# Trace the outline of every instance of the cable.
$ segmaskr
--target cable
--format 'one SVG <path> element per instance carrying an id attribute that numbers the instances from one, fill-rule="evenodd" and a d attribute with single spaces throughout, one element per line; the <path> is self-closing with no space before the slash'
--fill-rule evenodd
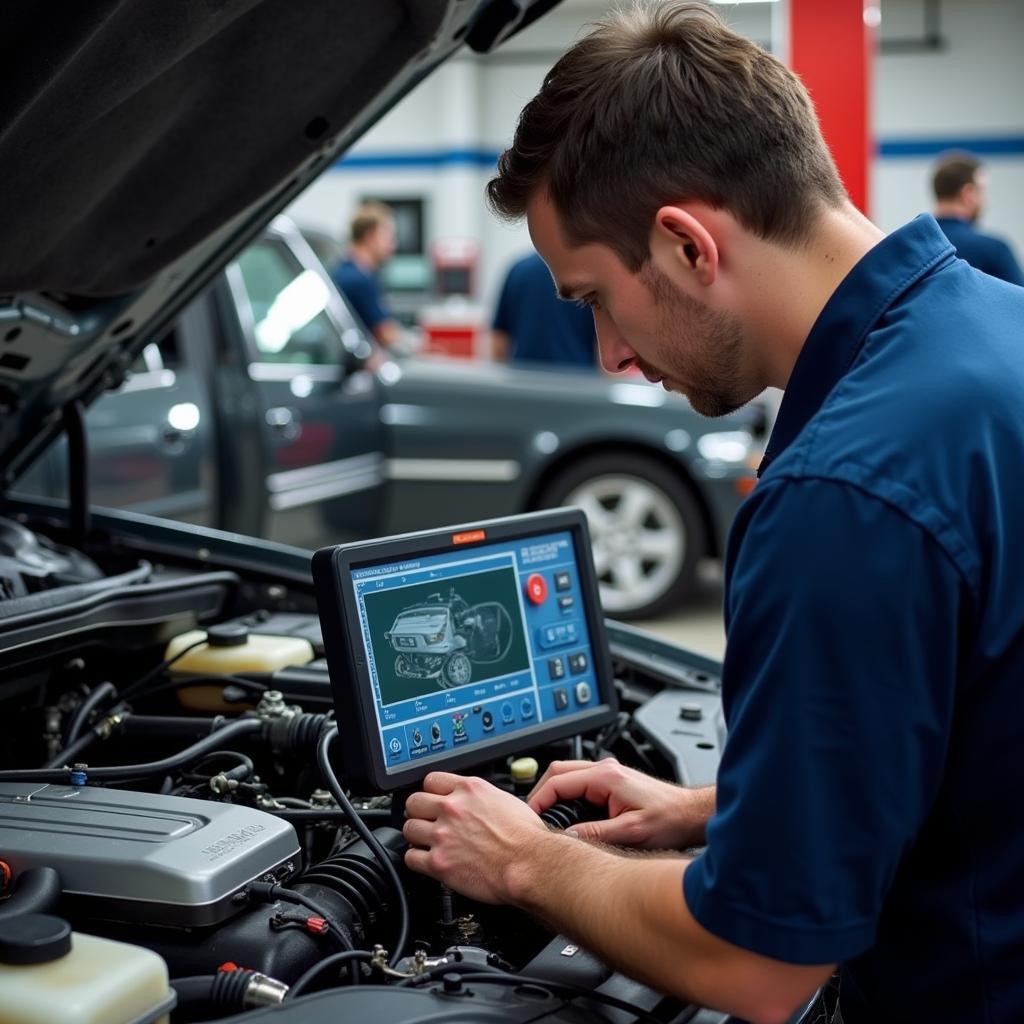
<path id="1" fill-rule="evenodd" d="M 527 985 L 545 990 L 557 998 L 570 999 L 588 999 L 631 1014 L 654 1024 L 663 1024 L 660 1018 L 641 1007 L 605 993 L 564 982 L 557 982 L 516 974 L 506 974 L 495 972 L 478 972 L 459 975 L 462 983 L 494 984 L 514 987 Z M 429 975 L 431 981 L 447 972 L 438 971 L 438 975 Z M 416 1024 L 412 1020 L 405 1024 Z"/>
<path id="2" fill-rule="evenodd" d="M 290 1000 L 299 996 L 312 982 L 322 972 L 339 964 L 362 959 L 372 961 L 374 953 L 364 950 L 347 950 L 332 955 L 314 965 L 298 978 L 295 983 L 291 985 L 284 1000 Z M 355 976 L 357 970 L 353 968 L 349 970 L 350 978 Z"/>
<path id="3" fill-rule="evenodd" d="M 260 882 L 253 882 L 246 888 L 251 897 L 255 896 L 268 901 L 281 900 L 303 906 L 313 914 L 326 922 L 329 930 L 344 951 L 350 951 L 354 948 L 348 931 L 334 919 L 333 915 L 320 904 L 304 894 L 276 883 Z"/>
<path id="4" fill-rule="evenodd" d="M 329 758 L 330 745 L 338 736 L 337 726 L 333 725 L 322 733 L 317 746 L 317 762 L 326 783 L 340 809 L 346 812 L 350 826 L 371 850 L 385 872 L 394 889 L 399 913 L 399 932 L 391 957 L 391 962 L 395 963 L 400 959 L 407 943 L 410 923 L 409 907 L 401 881 L 390 858 L 368 827 L 360 818 L 345 793 L 334 771 Z"/>
<path id="5" fill-rule="evenodd" d="M 64 746 L 68 747 L 78 738 L 82 730 L 88 723 L 89 718 L 92 713 L 103 700 L 108 697 L 116 697 L 117 691 L 112 682 L 106 681 L 96 686 L 80 703 L 72 716 L 65 739 Z"/>
<path id="6" fill-rule="evenodd" d="M 267 724 L 256 718 L 248 718 L 233 721 L 181 751 L 159 761 L 128 765 L 88 768 L 88 780 L 117 781 L 131 781 L 175 771 L 187 764 L 225 745 L 228 741 L 262 731 Z M 20 781 L 54 783 L 68 783 L 69 772 L 62 769 L 12 770 L 0 771 L 0 781 Z"/>
<path id="7" fill-rule="evenodd" d="M 205 634 L 203 638 L 188 645 L 172 657 L 164 660 L 125 689 L 122 695 L 122 700 L 127 700 L 132 695 L 146 688 L 147 684 L 157 677 L 186 654 L 209 641 Z"/>

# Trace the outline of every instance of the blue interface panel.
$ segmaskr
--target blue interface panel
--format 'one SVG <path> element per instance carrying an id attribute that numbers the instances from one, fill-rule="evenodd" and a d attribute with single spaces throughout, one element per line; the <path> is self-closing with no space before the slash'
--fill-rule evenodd
<path id="1" fill-rule="evenodd" d="M 595 708 L 601 700 L 594 674 L 594 661 L 571 533 L 564 531 L 350 570 L 372 687 L 381 747 L 388 772 L 437 759 Z"/>

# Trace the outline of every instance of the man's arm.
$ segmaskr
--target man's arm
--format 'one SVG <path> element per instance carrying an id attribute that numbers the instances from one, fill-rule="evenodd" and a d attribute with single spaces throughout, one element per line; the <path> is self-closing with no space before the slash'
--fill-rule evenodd
<path id="1" fill-rule="evenodd" d="M 405 834 L 412 846 L 405 856 L 408 865 L 473 898 L 489 902 L 509 903 L 535 914 L 618 969 L 666 993 L 767 1024 L 786 1021 L 832 973 L 834 965 L 798 966 L 759 956 L 717 938 L 694 921 L 683 898 L 682 880 L 688 861 L 678 857 L 627 856 L 547 830 L 533 812 L 520 801 L 481 780 L 434 772 L 424 781 L 424 791 L 409 798 Z"/>

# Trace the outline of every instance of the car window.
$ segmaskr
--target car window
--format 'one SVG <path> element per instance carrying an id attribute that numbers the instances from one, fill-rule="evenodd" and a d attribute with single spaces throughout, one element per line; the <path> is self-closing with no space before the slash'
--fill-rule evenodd
<path id="1" fill-rule="evenodd" d="M 252 244 L 237 260 L 252 313 L 253 330 L 258 362 L 339 365 L 343 360 L 344 346 L 340 332 L 325 312 L 330 293 L 324 279 L 312 269 L 305 268 L 286 246 L 270 239 Z"/>

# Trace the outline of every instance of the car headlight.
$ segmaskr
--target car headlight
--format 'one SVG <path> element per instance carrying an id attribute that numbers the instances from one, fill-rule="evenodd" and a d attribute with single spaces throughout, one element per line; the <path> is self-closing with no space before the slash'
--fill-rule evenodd
<path id="1" fill-rule="evenodd" d="M 426 637 L 427 644 L 433 644 L 440 643 L 444 638 L 444 632 L 439 632 L 437 633 Z"/>
<path id="2" fill-rule="evenodd" d="M 745 431 L 728 431 L 704 434 L 697 441 L 697 448 L 702 458 L 710 462 L 737 464 L 746 463 L 751 453 L 753 441 L 751 434 Z"/>

